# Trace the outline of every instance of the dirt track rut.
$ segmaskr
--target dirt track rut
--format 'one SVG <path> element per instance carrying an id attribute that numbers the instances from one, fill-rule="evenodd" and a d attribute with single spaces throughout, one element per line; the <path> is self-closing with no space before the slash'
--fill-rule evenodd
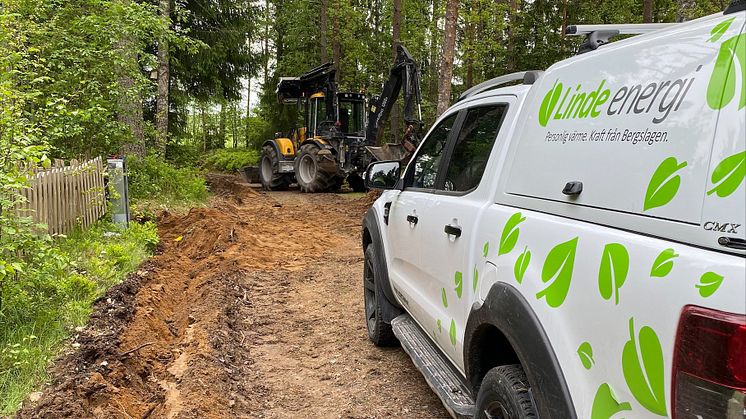
<path id="1" fill-rule="evenodd" d="M 25 406 L 19 417 L 175 418 L 236 417 L 278 418 L 295 417 L 365 418 L 372 417 L 448 417 L 442 406 L 400 348 L 382 349 L 372 347 L 366 336 L 361 295 L 360 219 L 370 201 L 333 194 L 306 195 L 296 192 L 258 193 L 231 176 L 214 176 L 209 180 L 218 196 L 210 207 L 191 210 L 187 215 L 164 214 L 159 217 L 160 253 L 96 303 L 90 325 L 77 334 L 68 353 L 53 366 L 53 382 L 38 402 Z"/>

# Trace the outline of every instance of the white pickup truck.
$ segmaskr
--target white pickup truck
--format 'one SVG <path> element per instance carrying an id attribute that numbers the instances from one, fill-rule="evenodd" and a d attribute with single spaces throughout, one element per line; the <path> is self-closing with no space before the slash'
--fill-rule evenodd
<path id="1" fill-rule="evenodd" d="M 385 190 L 364 218 L 363 245 L 365 252 L 364 293 L 368 332 L 373 343 L 381 346 L 401 344 L 454 417 L 505 418 L 607 418 L 612 417 L 745 418 L 746 391 L 746 19 L 743 1 L 735 1 L 723 13 L 668 27 L 573 27 L 587 36 L 580 53 L 543 71 L 514 74 L 491 80 L 466 92 L 432 127 L 405 169 L 397 162 L 373 162 L 366 175 L 367 186 Z M 608 36 L 630 32 L 647 33 L 607 44 Z"/>

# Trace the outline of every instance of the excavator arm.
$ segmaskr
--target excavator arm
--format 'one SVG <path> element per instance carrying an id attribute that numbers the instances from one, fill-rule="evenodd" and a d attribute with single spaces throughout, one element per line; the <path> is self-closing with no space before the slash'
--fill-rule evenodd
<path id="1" fill-rule="evenodd" d="M 413 153 L 420 141 L 422 128 L 420 74 L 416 63 L 405 47 L 399 43 L 394 64 L 390 71 L 389 77 L 383 86 L 381 95 L 371 101 L 368 114 L 368 121 L 366 131 L 366 141 L 369 151 L 379 160 L 406 160 Z M 403 94 L 404 108 L 405 133 L 400 144 L 387 144 L 382 147 L 376 147 L 381 141 L 384 129 L 384 123 L 388 120 L 391 110 L 400 94 Z M 404 150 L 395 150 L 400 147 Z"/>

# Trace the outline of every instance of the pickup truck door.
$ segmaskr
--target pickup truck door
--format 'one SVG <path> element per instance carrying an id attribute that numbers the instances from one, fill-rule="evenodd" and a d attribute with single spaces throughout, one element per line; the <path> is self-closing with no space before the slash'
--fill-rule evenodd
<path id="1" fill-rule="evenodd" d="M 491 204 L 495 186 L 496 158 L 490 159 L 496 144 L 501 142 L 500 129 L 509 112 L 510 106 L 516 99 L 512 96 L 503 96 L 496 104 L 495 97 L 460 111 L 459 121 L 449 141 L 446 158 L 437 183 L 435 192 L 428 195 L 418 210 L 419 217 L 421 264 L 419 270 L 419 289 L 423 291 L 422 300 L 423 309 L 417 320 L 421 327 L 430 333 L 446 355 L 463 371 L 463 341 L 465 324 L 473 302 L 477 283 L 479 279 L 477 270 L 484 264 L 477 265 L 477 257 L 481 262 L 484 252 L 496 252 L 497 240 L 485 247 L 485 243 L 476 243 L 476 231 L 481 213 Z"/>
<path id="2" fill-rule="evenodd" d="M 419 302 L 426 300 L 421 286 L 424 275 L 420 269 L 421 265 L 420 255 L 421 243 L 420 211 L 429 205 L 429 197 L 433 194 L 441 163 L 444 159 L 448 140 L 458 113 L 444 117 L 428 134 L 412 159 L 405 173 L 404 188 L 384 205 L 389 205 L 386 244 L 387 248 L 389 276 L 397 298 L 413 317 L 421 317 L 423 308 Z"/>

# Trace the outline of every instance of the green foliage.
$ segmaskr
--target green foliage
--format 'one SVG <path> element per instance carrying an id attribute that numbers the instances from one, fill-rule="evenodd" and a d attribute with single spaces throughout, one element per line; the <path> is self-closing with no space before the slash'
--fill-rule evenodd
<path id="1" fill-rule="evenodd" d="M 202 204 L 208 198 L 208 193 L 205 181 L 199 170 L 189 167 L 178 168 L 155 156 L 148 156 L 142 159 L 132 158 L 128 159 L 128 171 L 130 196 L 136 208 L 148 208 L 155 206 L 160 208 L 179 207 Z"/>
<path id="2" fill-rule="evenodd" d="M 0 415 L 11 415 L 19 406 L 25 395 L 46 379 L 45 368 L 60 347 L 62 342 L 74 328 L 85 324 L 94 300 L 104 293 L 106 289 L 122 280 L 153 252 L 158 241 L 155 224 L 131 224 L 129 228 L 122 229 L 108 222 L 100 222 L 84 232 L 78 231 L 65 238 L 52 240 L 46 235 L 35 236 L 26 243 L 27 250 L 22 269 L 17 271 L 12 281 L 5 281 L 0 289 L 4 301 L 0 311 Z"/>
<path id="3" fill-rule="evenodd" d="M 213 170 L 228 172 L 235 172 L 239 169 L 246 166 L 256 165 L 259 157 L 257 150 L 247 149 L 219 149 L 221 150 L 216 150 L 209 154 L 204 159 L 204 167 Z"/>
<path id="4" fill-rule="evenodd" d="M 13 79 L 13 89 L 26 93 L 27 128 L 42 131 L 55 156 L 68 156 L 112 154 L 132 136 L 126 125 L 119 122 L 120 101 L 130 95 L 139 97 L 148 90 L 149 82 L 139 67 L 153 64 L 153 56 L 145 51 L 150 41 L 167 30 L 161 26 L 154 8 L 145 2 L 105 0 L 74 0 L 62 2 L 43 0 L 4 0 L 0 15 L 0 25 L 10 33 L 9 42 L 0 42 L 1 55 L 11 54 L 13 71 L 8 73 Z M 130 83 L 121 83 L 126 78 Z"/>

